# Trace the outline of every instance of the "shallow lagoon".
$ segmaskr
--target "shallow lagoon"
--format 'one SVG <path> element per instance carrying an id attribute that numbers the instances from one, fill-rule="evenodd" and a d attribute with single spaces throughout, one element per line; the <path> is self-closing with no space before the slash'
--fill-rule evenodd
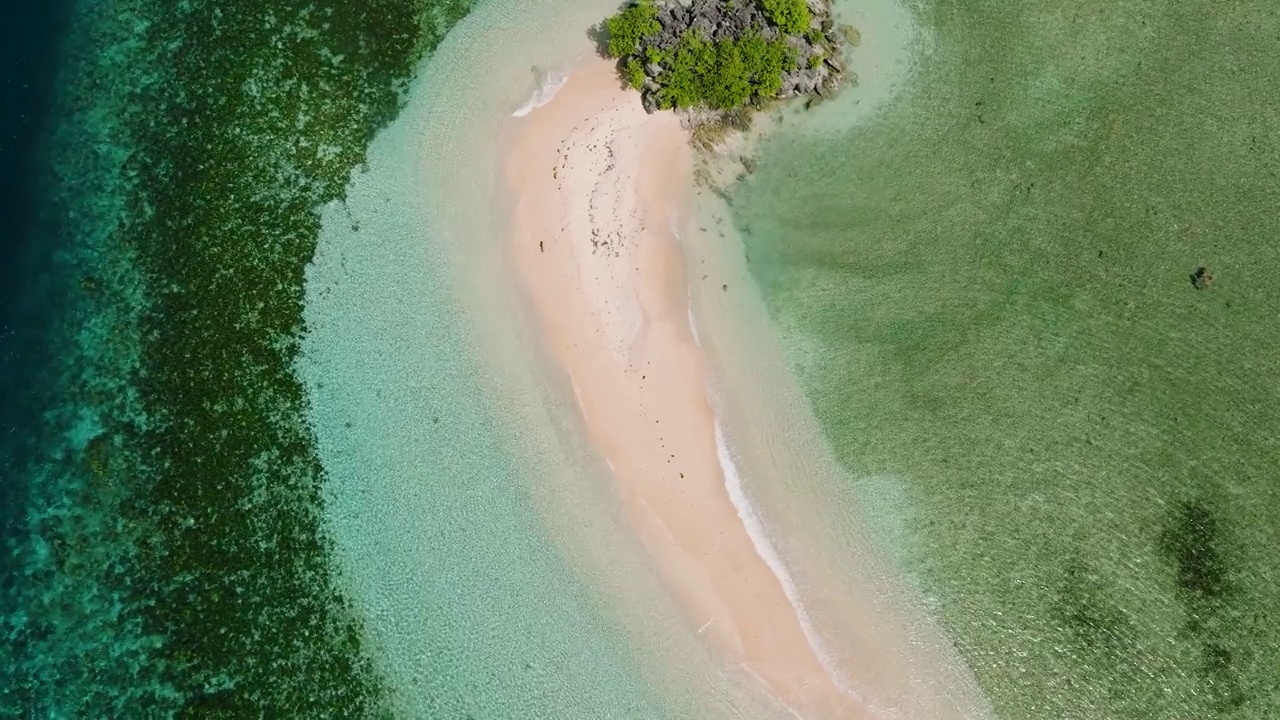
<path id="1" fill-rule="evenodd" d="M 1103 6 L 969 1 L 918 4 L 914 75 L 878 112 L 839 129 L 823 116 L 821 132 L 777 132 L 764 144 L 757 172 L 733 189 L 734 207 L 751 265 L 837 453 L 858 481 L 842 502 L 871 513 L 887 549 L 899 557 L 937 606 L 1002 718 L 1273 718 L 1280 710 L 1277 544 L 1280 540 L 1277 427 L 1280 423 L 1280 294 L 1273 275 L 1280 263 L 1280 87 L 1279 19 L 1267 3 L 1131 2 Z M 1211 287 L 1197 291 L 1189 275 L 1203 265 L 1215 276 Z"/>

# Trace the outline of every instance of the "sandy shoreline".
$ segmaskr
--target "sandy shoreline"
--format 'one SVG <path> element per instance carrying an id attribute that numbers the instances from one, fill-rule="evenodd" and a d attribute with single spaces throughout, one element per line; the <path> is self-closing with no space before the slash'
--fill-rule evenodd
<path id="1" fill-rule="evenodd" d="M 746 535 L 715 454 L 718 418 L 742 484 L 821 641 L 846 681 L 886 718 L 978 718 L 944 697 L 958 684 L 944 636 L 922 632 L 897 583 L 884 582 L 864 541 L 864 518 L 829 500 L 853 482 L 832 459 L 761 306 L 728 214 L 705 218 L 719 200 L 707 187 L 690 188 L 684 139 L 674 122 L 653 125 L 604 69 L 561 89 L 558 100 L 513 118 L 542 82 L 593 51 L 584 29 L 617 8 L 601 0 L 481 3 L 444 41 L 420 75 L 399 118 L 371 143 L 368 170 L 353 174 L 345 201 L 326 206 L 316 260 L 308 270 L 308 378 L 331 495 L 327 514 L 341 550 L 344 582 L 368 618 L 411 717 L 440 715 L 438 680 L 459 689 L 453 699 L 482 717 L 794 718 L 771 698 L 815 692 L 810 718 L 858 716 L 821 703 L 835 696 L 783 587 Z M 622 232 L 640 252 L 590 252 L 592 227 Z M 669 208 L 686 231 L 675 241 Z M 486 56 L 486 72 L 475 72 L 476 52 Z M 609 169 L 609 148 L 623 160 Z"/>
<path id="2" fill-rule="evenodd" d="M 514 198 L 512 250 L 517 268 L 544 326 L 548 347 L 569 376 L 589 438 L 610 467 L 630 519 L 686 611 L 690 627 L 712 644 L 726 665 L 756 679 L 769 695 L 800 717 L 869 717 L 824 656 L 776 573 L 752 540 L 727 489 L 717 446 L 718 425 L 707 396 L 708 363 L 690 328 L 684 266 L 676 234 L 689 217 L 692 194 L 692 158 L 685 134 L 672 114 L 645 115 L 635 97 L 621 88 L 610 63 L 592 59 L 581 64 L 553 100 L 513 123 L 504 170 Z"/>

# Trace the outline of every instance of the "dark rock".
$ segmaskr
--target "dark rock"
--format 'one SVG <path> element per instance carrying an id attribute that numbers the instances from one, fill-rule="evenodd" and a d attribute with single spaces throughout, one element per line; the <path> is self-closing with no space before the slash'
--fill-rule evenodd
<path id="1" fill-rule="evenodd" d="M 663 5 L 659 10 L 657 16 L 657 20 L 664 29 L 674 28 L 679 29 L 685 26 L 686 14 L 682 6 Z"/>
<path id="2" fill-rule="evenodd" d="M 823 85 L 827 75 L 826 69 L 821 66 L 813 68 L 802 67 L 782 75 L 782 97 L 792 97 L 796 95 L 818 93 Z"/>

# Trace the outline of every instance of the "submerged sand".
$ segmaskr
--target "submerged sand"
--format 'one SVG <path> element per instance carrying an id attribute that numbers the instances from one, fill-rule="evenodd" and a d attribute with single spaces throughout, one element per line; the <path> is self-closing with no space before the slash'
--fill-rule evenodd
<path id="1" fill-rule="evenodd" d="M 546 346 L 569 380 L 587 437 L 610 469 L 630 522 L 685 612 L 689 632 L 706 640 L 726 667 L 796 716 L 806 718 L 917 717 L 973 717 L 981 713 L 947 696 L 929 699 L 916 696 L 936 694 L 936 682 L 919 677 L 937 668 L 891 646 L 903 618 L 883 622 L 865 602 L 824 602 L 819 635 L 807 614 L 803 599 L 746 500 L 709 394 L 715 363 L 700 344 L 690 315 L 690 292 L 681 240 L 693 214 L 693 153 L 677 118 L 669 113 L 645 114 L 635 96 L 621 87 L 611 64 L 594 58 L 579 64 L 554 98 L 508 124 L 503 168 L 513 204 L 511 248 L 514 266 L 543 329 Z"/>

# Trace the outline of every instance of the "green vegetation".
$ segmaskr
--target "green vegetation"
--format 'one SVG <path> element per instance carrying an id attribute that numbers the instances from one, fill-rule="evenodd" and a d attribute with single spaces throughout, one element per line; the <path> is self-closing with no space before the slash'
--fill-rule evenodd
<path id="1" fill-rule="evenodd" d="M 757 100 L 775 96 L 780 89 L 782 73 L 794 66 L 794 53 L 783 40 L 767 41 L 754 32 L 738 40 L 707 41 L 688 31 L 682 38 L 673 58 L 670 69 L 659 77 L 658 105 L 664 108 L 705 106 L 720 110 L 727 110 L 744 106 Z"/>
<path id="2" fill-rule="evenodd" d="M 638 90 L 642 88 L 646 79 L 642 62 L 637 58 L 634 57 L 629 59 L 624 67 L 624 75 L 628 84 L 633 88 Z"/>
<path id="3" fill-rule="evenodd" d="M 615 58 L 626 59 L 621 68 L 622 76 L 631 87 L 640 89 L 646 82 L 645 63 L 660 65 L 669 60 L 669 66 L 656 77 L 658 106 L 666 109 L 675 108 L 708 107 L 719 110 L 733 109 L 776 96 L 781 87 L 783 73 L 795 66 L 795 52 L 780 38 L 769 42 L 754 30 L 736 40 L 709 41 L 693 31 L 686 31 L 671 54 L 651 46 L 640 48 L 644 38 L 662 31 L 656 19 L 656 9 L 651 0 L 642 0 L 605 21 L 609 33 L 608 52 Z"/>
<path id="4" fill-rule="evenodd" d="M 805 0 L 760 0 L 768 18 L 783 31 L 787 33 L 796 34 L 805 33 L 809 28 L 811 20 L 811 13 Z"/>
<path id="5" fill-rule="evenodd" d="M 659 32 L 662 28 L 657 21 L 657 9 L 651 0 L 642 0 L 638 3 L 628 6 L 616 15 L 605 21 L 608 34 L 608 52 L 612 57 L 619 58 L 638 52 L 640 41 L 646 36 Z"/>
<path id="6" fill-rule="evenodd" d="M 822 32 L 809 27 L 814 18 L 804 0 L 762 0 L 763 14 L 753 8 L 737 9 L 733 2 L 703 5 L 695 11 L 657 20 L 663 8 L 656 0 L 634 0 L 605 22 L 608 55 L 620 60 L 619 72 L 628 85 L 642 91 L 646 109 L 699 108 L 723 111 L 756 106 L 779 95 L 785 84 L 790 94 L 825 93 L 841 78 L 839 68 L 828 72 L 821 64 L 836 52 L 835 42 Z M 711 36 L 706 27 L 740 27 L 732 36 Z"/>

